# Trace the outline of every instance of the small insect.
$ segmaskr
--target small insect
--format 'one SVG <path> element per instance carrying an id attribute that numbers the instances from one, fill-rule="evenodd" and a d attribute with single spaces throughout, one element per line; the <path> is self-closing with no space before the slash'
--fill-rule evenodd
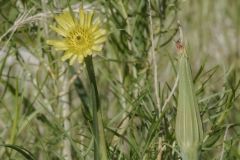
<path id="1" fill-rule="evenodd" d="M 177 52 L 180 53 L 184 50 L 184 45 L 180 39 L 176 41 L 175 41 Z"/>
<path id="2" fill-rule="evenodd" d="M 176 41 L 175 40 L 176 46 L 176 48 L 179 50 L 184 48 L 184 47 L 180 39 Z"/>

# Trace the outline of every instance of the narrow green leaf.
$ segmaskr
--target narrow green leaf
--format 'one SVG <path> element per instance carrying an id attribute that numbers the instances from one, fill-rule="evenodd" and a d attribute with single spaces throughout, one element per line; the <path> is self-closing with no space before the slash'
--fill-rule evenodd
<path id="1" fill-rule="evenodd" d="M 32 153 L 26 149 L 20 146 L 7 144 L 4 144 L 0 145 L 1 146 L 10 148 L 14 150 L 15 150 L 21 154 L 28 160 L 36 160 L 36 159 Z"/>

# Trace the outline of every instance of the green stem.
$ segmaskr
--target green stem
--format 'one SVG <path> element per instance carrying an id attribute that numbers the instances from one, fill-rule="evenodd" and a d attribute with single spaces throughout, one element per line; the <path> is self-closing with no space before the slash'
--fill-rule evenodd
<path id="1" fill-rule="evenodd" d="M 101 111 L 100 104 L 100 102 L 98 92 L 95 75 L 92 59 L 92 56 L 87 56 L 85 59 L 85 61 L 89 78 L 90 82 L 91 90 L 91 97 L 92 99 L 91 104 L 93 111 L 93 126 L 94 142 L 94 159 L 97 160 L 107 160 L 107 153 L 105 137 Z"/>
<path id="2" fill-rule="evenodd" d="M 182 155 L 182 159 L 185 160 L 199 160 L 200 159 L 199 156 L 197 148 L 196 150 L 191 150 L 191 152 L 183 152 Z"/>

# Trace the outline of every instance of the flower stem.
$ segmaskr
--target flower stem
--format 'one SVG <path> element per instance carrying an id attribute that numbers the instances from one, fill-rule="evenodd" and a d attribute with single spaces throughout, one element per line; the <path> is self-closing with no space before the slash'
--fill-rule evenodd
<path id="1" fill-rule="evenodd" d="M 182 152 L 182 159 L 185 160 L 199 160 L 199 158 L 198 149 L 194 149 L 190 152 Z"/>
<path id="2" fill-rule="evenodd" d="M 93 132 L 95 140 L 94 141 L 94 159 L 97 160 L 107 160 L 107 153 L 105 137 L 103 124 L 101 110 L 100 106 L 100 102 L 98 92 L 95 75 L 92 59 L 92 56 L 87 56 L 85 59 L 88 75 L 90 81 L 91 99 L 92 112 L 93 116 Z"/>

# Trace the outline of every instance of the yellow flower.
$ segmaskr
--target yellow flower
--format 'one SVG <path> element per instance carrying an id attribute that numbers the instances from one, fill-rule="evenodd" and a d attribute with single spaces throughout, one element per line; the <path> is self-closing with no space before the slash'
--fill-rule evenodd
<path id="1" fill-rule="evenodd" d="M 63 39 L 59 40 L 47 40 L 47 44 L 52 45 L 57 49 L 55 50 L 61 50 L 65 51 L 63 56 L 62 59 L 64 61 L 68 59 L 70 59 L 70 64 L 72 65 L 76 59 L 81 64 L 85 56 L 91 55 L 102 50 L 103 44 L 106 40 L 106 32 L 105 30 L 101 28 L 99 19 L 93 21 L 93 12 L 91 11 L 87 12 L 80 9 L 79 14 L 79 18 L 73 17 L 72 16 L 70 12 L 65 12 L 60 15 L 55 17 L 56 20 L 59 26 L 58 27 L 52 26 L 51 27 L 52 29 L 63 37 Z"/>

